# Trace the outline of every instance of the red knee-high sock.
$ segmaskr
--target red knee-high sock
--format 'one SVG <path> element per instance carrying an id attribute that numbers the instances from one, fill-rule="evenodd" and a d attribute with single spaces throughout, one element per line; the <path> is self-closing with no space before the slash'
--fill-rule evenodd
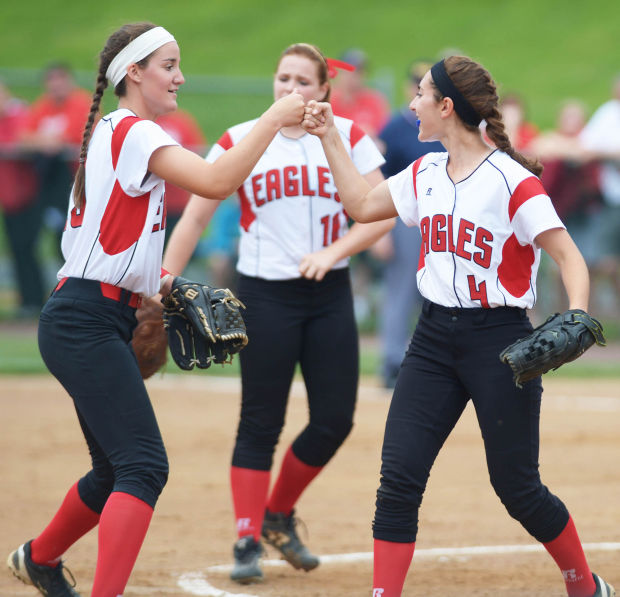
<path id="1" fill-rule="evenodd" d="M 123 594 L 141 547 L 152 517 L 153 511 L 152 507 L 145 502 L 129 494 L 121 492 L 113 492 L 108 499 L 102 512 L 99 527 L 97 563 L 91 597 L 102 597 L 119 596 Z"/>
<path id="2" fill-rule="evenodd" d="M 238 538 L 252 534 L 257 542 L 260 538 L 270 480 L 270 472 L 232 466 L 230 470 L 230 480 Z"/>
<path id="3" fill-rule="evenodd" d="M 267 504 L 267 509 L 272 512 L 281 512 L 287 515 L 291 512 L 300 495 L 310 483 L 319 473 L 323 467 L 306 465 L 293 454 L 292 445 L 287 451 L 283 460 L 279 475 L 273 488 Z"/>
<path id="4" fill-rule="evenodd" d="M 80 499 L 76 482 L 69 490 L 55 516 L 39 536 L 32 541 L 31 548 L 31 557 L 36 564 L 55 566 L 67 549 L 81 537 L 98 524 L 100 515 L 92 510 Z"/>
<path id="5" fill-rule="evenodd" d="M 570 517 L 567 525 L 557 538 L 550 542 L 543 544 L 562 572 L 569 597 L 592 597 L 597 589 L 582 548 L 572 517 Z"/>
<path id="6" fill-rule="evenodd" d="M 373 585 L 373 597 L 400 597 L 407 573 L 411 563 L 415 548 L 415 542 L 409 543 L 403 543 L 391 542 L 375 539 L 374 544 Z"/>

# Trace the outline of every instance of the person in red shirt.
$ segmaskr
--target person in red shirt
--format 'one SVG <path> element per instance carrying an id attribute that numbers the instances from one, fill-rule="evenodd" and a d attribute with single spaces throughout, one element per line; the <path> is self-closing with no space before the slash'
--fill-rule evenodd
<path id="1" fill-rule="evenodd" d="M 516 150 L 528 153 L 532 142 L 539 134 L 538 128 L 532 123 L 527 120 L 525 104 L 522 98 L 514 93 L 505 95 L 500 101 L 499 106 L 508 136 Z"/>
<path id="2" fill-rule="evenodd" d="M 366 55 L 362 50 L 355 48 L 346 51 L 341 57 L 341 60 L 356 68 L 352 71 L 339 70 L 334 86 L 331 101 L 334 114 L 353 120 L 368 134 L 376 141 L 379 133 L 387 123 L 391 115 L 389 102 L 382 92 L 367 86 L 366 81 L 368 62 Z"/>
<path id="3" fill-rule="evenodd" d="M 39 181 L 39 193 L 37 200 L 42 210 L 45 225 L 53 231 L 57 237 L 60 256 L 60 239 L 65 223 L 68 201 L 74 174 L 77 168 L 77 155 L 81 144 L 84 125 L 88 117 L 92 99 L 88 92 L 77 87 L 70 66 L 56 62 L 46 66 L 43 77 L 44 93 L 33 103 L 26 125 L 23 141 L 23 145 L 34 152 L 34 161 Z"/>
<path id="4" fill-rule="evenodd" d="M 369 87 L 366 80 L 368 69 L 368 58 L 364 51 L 358 48 L 350 48 L 340 56 L 340 60 L 352 66 L 354 70 L 338 69 L 334 84 L 330 102 L 335 115 L 353 120 L 360 128 L 370 136 L 381 152 L 385 152 L 385 143 L 379 138 L 379 134 L 391 118 L 391 107 L 385 95 L 378 90 Z M 351 262 L 356 316 L 361 325 L 370 319 L 374 306 L 368 297 L 372 295 L 370 286 L 378 284 L 382 265 L 368 250 L 356 254 Z"/>
<path id="5" fill-rule="evenodd" d="M 30 158 L 23 150 L 19 141 L 28 117 L 28 107 L 26 103 L 13 96 L 9 88 L 0 79 L 0 205 L 3 215 L 6 237 L 12 260 L 18 295 L 17 317 L 22 318 L 38 316 L 45 294 L 40 264 L 36 252 L 37 240 L 40 227 L 40 218 L 34 199 L 37 191 L 35 175 Z"/>

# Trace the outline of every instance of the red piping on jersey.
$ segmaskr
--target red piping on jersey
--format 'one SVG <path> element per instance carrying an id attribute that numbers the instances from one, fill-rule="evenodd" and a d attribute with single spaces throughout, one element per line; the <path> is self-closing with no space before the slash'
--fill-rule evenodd
<path id="1" fill-rule="evenodd" d="M 421 164 L 422 158 L 423 157 L 419 157 L 413 164 L 412 169 L 413 185 L 415 198 L 417 199 L 417 184 L 416 179 L 419 168 Z"/>
<path id="2" fill-rule="evenodd" d="M 517 210 L 529 199 L 535 196 L 547 194 L 540 180 L 534 175 L 523 180 L 516 188 L 510 197 L 508 209 L 511 222 Z"/>

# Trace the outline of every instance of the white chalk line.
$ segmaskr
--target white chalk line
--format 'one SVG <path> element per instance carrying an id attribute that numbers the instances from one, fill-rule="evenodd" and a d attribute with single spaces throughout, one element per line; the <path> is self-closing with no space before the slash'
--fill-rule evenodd
<path id="1" fill-rule="evenodd" d="M 540 544 L 529 544 L 527 545 L 507 545 L 431 548 L 420 548 L 415 550 L 414 558 L 437 558 L 442 561 L 451 558 L 464 558 L 482 555 L 495 555 L 540 552 L 544 551 L 544 547 Z M 207 581 L 206 574 L 211 573 L 230 573 L 232 565 L 217 565 L 206 568 L 205 572 L 194 572 L 182 574 L 178 580 L 178 586 L 188 594 L 206 597 L 259 597 L 244 593 L 231 593 L 214 587 Z M 356 562 L 372 562 L 373 556 L 372 552 L 359 552 L 361 553 L 337 554 L 320 556 L 320 564 L 338 564 Z M 586 552 L 593 551 L 620 551 L 620 543 L 609 542 L 601 543 L 584 543 L 583 547 Z M 283 560 L 262 560 L 263 567 L 272 567 L 289 566 Z"/>

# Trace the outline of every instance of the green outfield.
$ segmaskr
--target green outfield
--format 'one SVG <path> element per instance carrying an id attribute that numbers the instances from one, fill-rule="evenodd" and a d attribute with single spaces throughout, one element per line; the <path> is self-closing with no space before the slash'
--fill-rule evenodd
<path id="1" fill-rule="evenodd" d="M 269 78 L 280 50 L 294 41 L 316 42 L 328 56 L 337 56 L 346 46 L 364 47 L 371 59 L 371 76 L 390 88 L 395 107 L 402 99 L 401 84 L 408 61 L 422 57 L 433 59 L 443 50 L 454 47 L 487 65 L 504 91 L 520 91 L 527 100 L 530 118 L 541 127 L 552 126 L 558 105 L 567 97 L 581 98 L 591 111 L 608 98 L 612 77 L 620 71 L 617 40 L 620 6 L 617 0 L 492 0 L 455 1 L 439 3 L 394 0 L 390 2 L 338 0 L 305 2 L 274 0 L 185 0 L 175 3 L 158 0 L 109 0 L 104 3 L 79 2 L 75 0 L 35 0 L 23 3 L 4 3 L 0 25 L 0 73 L 10 80 L 16 69 L 38 69 L 54 58 L 69 61 L 78 71 L 94 72 L 98 54 L 107 35 L 124 22 L 149 19 L 170 29 L 179 40 L 182 51 L 182 66 L 188 80 L 187 93 L 181 95 L 179 104 L 195 113 L 211 141 L 217 138 L 228 125 L 254 116 L 269 103 Z M 226 83 L 217 78 L 201 82 L 200 75 L 252 77 L 249 93 L 224 93 Z M 18 91 L 32 99 L 39 89 L 27 85 Z M 201 91 L 214 92 L 205 97 Z"/>
<path id="2" fill-rule="evenodd" d="M 42 360 L 38 350 L 35 328 L 31 326 L 20 329 L 15 327 L 2 330 L 2 341 L 0 345 L 0 375 L 11 374 L 49 374 Z M 587 356 L 564 367 L 555 372 L 549 372 L 548 376 L 572 378 L 613 379 L 620 378 L 618 363 L 619 348 L 615 345 L 606 350 L 595 347 Z M 372 336 L 361 337 L 360 372 L 362 376 L 375 377 L 380 368 L 380 353 L 378 344 Z M 170 358 L 162 371 L 171 374 L 196 375 L 235 376 L 239 375 L 239 358 L 234 358 L 232 365 L 214 365 L 207 370 L 195 370 L 191 372 L 182 372 Z"/>

